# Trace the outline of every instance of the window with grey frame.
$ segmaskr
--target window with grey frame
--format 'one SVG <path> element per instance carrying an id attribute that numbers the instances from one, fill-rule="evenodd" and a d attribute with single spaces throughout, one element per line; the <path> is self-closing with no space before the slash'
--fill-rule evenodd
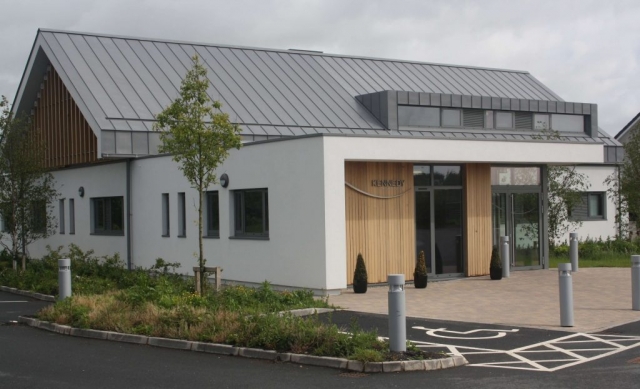
<path id="1" fill-rule="evenodd" d="M 186 237 L 186 201 L 184 192 L 179 192 L 177 197 L 178 221 L 178 237 Z"/>
<path id="2" fill-rule="evenodd" d="M 219 237 L 219 195 L 218 191 L 207 191 L 206 194 L 206 237 Z"/>
<path id="3" fill-rule="evenodd" d="M 124 197 L 120 196 L 114 197 L 91 198 L 91 212 L 92 216 L 91 227 L 91 233 L 95 235 L 124 235 Z"/>
<path id="4" fill-rule="evenodd" d="M 69 234 L 71 235 L 75 234 L 75 203 L 74 199 L 69 199 Z"/>
<path id="5" fill-rule="evenodd" d="M 59 202 L 59 233 L 61 234 L 65 234 L 65 199 L 60 199 Z"/>
<path id="6" fill-rule="evenodd" d="M 170 200 L 169 193 L 162 193 L 161 201 L 162 213 L 162 237 L 170 237 L 170 206 L 169 202 Z"/>
<path id="7" fill-rule="evenodd" d="M 233 191 L 234 201 L 234 227 L 235 237 L 244 237 L 267 238 L 269 234 L 268 189 L 257 189 L 239 190 Z"/>
<path id="8" fill-rule="evenodd" d="M 606 192 L 583 192 L 581 195 L 581 201 L 571 209 L 568 212 L 571 220 L 581 221 L 600 220 L 606 220 Z"/>

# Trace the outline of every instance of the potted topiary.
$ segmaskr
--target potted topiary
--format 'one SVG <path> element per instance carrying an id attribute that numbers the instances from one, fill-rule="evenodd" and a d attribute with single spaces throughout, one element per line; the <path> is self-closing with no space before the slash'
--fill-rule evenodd
<path id="1" fill-rule="evenodd" d="M 499 254 L 497 246 L 494 246 L 492 252 L 490 266 L 490 278 L 493 280 L 501 280 L 502 276 L 502 263 Z"/>
<path id="2" fill-rule="evenodd" d="M 362 255 L 358 253 L 357 261 L 354 273 L 353 283 L 353 287 L 354 293 L 366 293 L 368 284 L 368 279 L 366 267 Z"/>
<path id="3" fill-rule="evenodd" d="M 428 278 L 426 265 L 425 254 L 423 250 L 420 250 L 414 273 L 414 284 L 415 288 L 427 288 L 427 282 Z"/>

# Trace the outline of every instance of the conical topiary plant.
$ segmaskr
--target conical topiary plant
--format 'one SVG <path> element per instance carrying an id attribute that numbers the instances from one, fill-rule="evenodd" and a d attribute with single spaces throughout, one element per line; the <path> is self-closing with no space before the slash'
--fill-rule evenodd
<path id="1" fill-rule="evenodd" d="M 366 268 L 364 260 L 361 254 L 358 254 L 357 261 L 354 273 L 353 284 L 353 289 L 355 293 L 366 293 L 368 284 L 368 277 Z"/>
<path id="2" fill-rule="evenodd" d="M 428 279 L 426 263 L 425 254 L 422 249 L 419 253 L 414 273 L 414 286 L 417 288 L 426 288 Z"/>
<path id="3" fill-rule="evenodd" d="M 498 247 L 494 246 L 492 250 L 491 260 L 490 265 L 490 278 L 493 280 L 500 280 L 502 277 L 502 264 L 499 253 Z"/>

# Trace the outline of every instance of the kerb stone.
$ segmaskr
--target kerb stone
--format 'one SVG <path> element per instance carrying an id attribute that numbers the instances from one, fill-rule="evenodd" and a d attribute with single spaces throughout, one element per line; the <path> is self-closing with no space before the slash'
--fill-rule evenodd
<path id="1" fill-rule="evenodd" d="M 192 346 L 192 342 L 190 341 L 174 339 L 155 337 L 148 337 L 148 344 L 152 346 L 159 347 L 175 349 L 184 350 L 190 350 Z"/>
<path id="2" fill-rule="evenodd" d="M 148 336 L 128 334 L 113 332 L 109 332 L 107 338 L 108 340 L 113 341 L 129 343 L 136 344 L 148 344 Z"/>

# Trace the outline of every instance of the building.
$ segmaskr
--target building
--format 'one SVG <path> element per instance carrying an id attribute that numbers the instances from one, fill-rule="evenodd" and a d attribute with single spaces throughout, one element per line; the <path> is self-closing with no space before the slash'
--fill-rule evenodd
<path id="1" fill-rule="evenodd" d="M 197 196 L 168 155 L 158 155 L 159 136 L 151 130 L 155 115 L 177 95 L 182 77 L 192 65 L 190 57 L 197 53 L 209 69 L 211 99 L 220 100 L 233 121 L 242 125 L 244 148 L 233 152 L 218 172 L 227 176 L 226 185 L 213 185 L 207 194 L 205 250 L 209 265 L 224 267 L 224 280 L 253 283 L 267 280 L 279 286 L 312 288 L 320 293 L 334 293 L 350 284 L 357 254 L 363 253 L 371 282 L 385 282 L 387 273 L 403 273 L 411 281 L 417 252 L 424 249 L 431 277 L 474 276 L 488 274 L 491 250 L 501 235 L 510 235 L 515 269 L 535 269 L 547 266 L 546 167 L 550 164 L 570 164 L 596 175 L 609 175 L 618 159 L 619 144 L 598 130 L 598 105 L 565 101 L 527 72 L 336 55 L 317 52 L 235 47 L 45 30 L 39 30 L 15 100 L 14 111 L 31 115 L 36 131 L 49 146 L 46 161 L 60 186 L 59 233 L 30 247 L 31 255 L 40 255 L 46 245 L 58 246 L 74 242 L 99 254 L 120 253 L 130 266 L 150 267 L 157 257 L 181 262 L 186 272 L 195 262 L 196 233 L 194 200 Z M 606 197 L 595 197 L 591 219 L 610 220 Z M 614 233 L 614 229 L 606 223 L 596 228 L 602 236 Z M 543 130 L 557 130 L 561 137 L 552 140 Z"/>

